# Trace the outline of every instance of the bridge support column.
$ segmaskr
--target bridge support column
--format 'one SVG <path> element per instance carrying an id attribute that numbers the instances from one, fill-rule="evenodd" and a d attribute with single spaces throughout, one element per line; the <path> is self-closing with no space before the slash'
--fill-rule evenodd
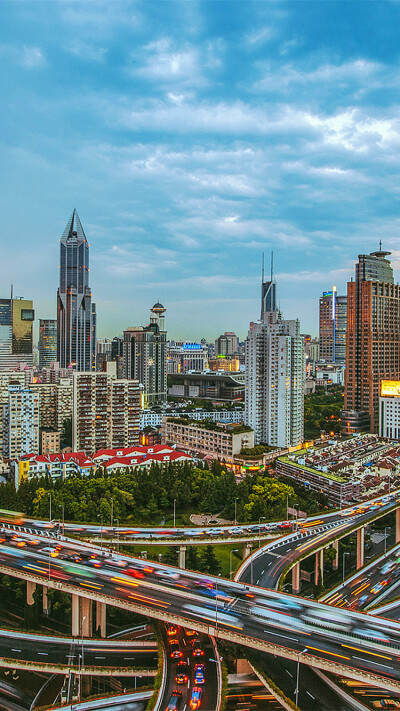
<path id="1" fill-rule="evenodd" d="M 396 520 L 395 535 L 395 539 L 396 543 L 399 543 L 400 541 L 400 507 L 396 509 Z"/>
<path id="2" fill-rule="evenodd" d="M 105 639 L 106 636 L 106 603 L 100 601 L 96 601 L 96 627 L 100 632 L 100 636 Z"/>
<path id="3" fill-rule="evenodd" d="M 324 550 L 322 549 L 316 552 L 315 557 L 315 572 L 314 579 L 315 585 L 318 585 L 319 580 L 321 577 L 321 584 L 323 584 L 323 579 L 324 557 Z"/>
<path id="4" fill-rule="evenodd" d="M 35 601 L 34 598 L 34 594 L 36 590 L 36 583 L 35 583 L 31 581 L 27 580 L 26 599 L 26 601 L 29 606 L 33 605 Z"/>
<path id="5" fill-rule="evenodd" d="M 292 571 L 292 593 L 295 594 L 299 594 L 301 585 L 300 582 L 300 563 L 297 563 L 293 566 Z"/>
<path id="6" fill-rule="evenodd" d="M 44 585 L 42 589 L 43 593 L 43 599 L 42 597 L 43 606 L 43 613 L 47 615 L 49 614 L 48 592 L 48 588 L 45 586 Z"/>
<path id="7" fill-rule="evenodd" d="M 81 597 L 81 635 L 84 637 L 92 637 L 93 621 L 93 609 L 92 600 L 85 598 Z"/>
<path id="8" fill-rule="evenodd" d="M 333 560 L 333 566 L 332 564 L 333 570 L 338 570 L 339 564 L 339 542 L 338 540 L 333 542 L 333 547 L 335 551 L 335 557 Z"/>
<path id="9" fill-rule="evenodd" d="M 365 531 L 364 527 L 357 530 L 357 570 L 363 567 L 364 563 L 364 549 Z"/>
<path id="10" fill-rule="evenodd" d="M 183 545 L 179 546 L 179 558 L 178 567 L 184 569 L 185 569 L 186 565 L 185 566 L 186 560 L 186 553 L 187 547 Z"/>
<path id="11" fill-rule="evenodd" d="M 244 542 L 243 545 L 243 560 L 244 560 L 250 556 L 252 551 L 252 542 Z"/>
<path id="12" fill-rule="evenodd" d="M 78 595 L 72 594 L 72 637 L 78 637 L 80 633 L 80 599 Z"/>

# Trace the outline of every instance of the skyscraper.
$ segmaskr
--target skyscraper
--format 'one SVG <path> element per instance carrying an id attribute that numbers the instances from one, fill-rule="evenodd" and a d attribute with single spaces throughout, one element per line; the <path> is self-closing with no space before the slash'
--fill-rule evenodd
<path id="1" fill-rule="evenodd" d="M 78 215 L 75 208 L 60 239 L 60 284 L 57 295 L 57 359 L 62 369 L 70 366 L 79 371 L 95 370 L 96 316 L 95 305 L 91 300 L 92 296 L 89 284 L 89 246 Z"/>
<path id="2" fill-rule="evenodd" d="M 368 255 L 359 255 L 358 262 L 355 266 L 355 280 L 347 284 L 347 306 L 346 361 L 344 409 L 342 413 L 342 430 L 348 434 L 355 432 L 369 431 L 375 434 L 378 430 L 380 385 L 382 380 L 400 380 L 400 285 L 394 284 L 393 273 L 390 261 L 386 257 L 391 253 L 383 251 L 380 244 L 380 249 Z"/>
<path id="3" fill-rule="evenodd" d="M 49 367 L 52 362 L 57 361 L 57 320 L 49 319 L 45 320 L 40 318 L 39 325 L 39 341 L 38 345 L 39 353 L 39 368 Z"/>
<path id="4" fill-rule="evenodd" d="M 144 395 L 145 407 L 152 404 L 162 403 L 167 400 L 167 370 L 166 349 L 165 310 L 161 303 L 156 303 L 151 310 L 150 324 L 145 327 L 132 327 L 124 331 L 124 349 L 123 353 L 124 367 L 124 377 L 128 379 L 136 379 L 144 386 Z"/>
<path id="5" fill-rule="evenodd" d="M 34 313 L 32 301 L 19 298 L 14 299 L 11 295 L 11 299 L 0 299 L 0 370 L 6 370 L 15 367 L 18 363 L 25 362 L 28 366 L 32 367 L 33 363 L 33 329 Z"/>
<path id="6" fill-rule="evenodd" d="M 300 334 L 300 325 L 298 320 L 283 320 L 276 302 L 276 284 L 271 273 L 271 281 L 262 280 L 261 317 L 259 321 L 250 324 L 250 328 L 245 345 L 246 378 L 245 383 L 245 423 L 254 429 L 256 444 L 263 442 L 273 446 L 285 447 L 296 446 L 303 441 L 303 416 L 304 408 L 303 393 L 305 366 L 303 338 Z"/>
<path id="7" fill-rule="evenodd" d="M 346 359 L 346 339 L 347 317 L 347 296 L 337 296 L 336 286 L 333 286 L 332 290 L 324 292 L 322 296 L 319 300 L 319 356 L 322 360 L 340 365 L 345 365 Z"/>

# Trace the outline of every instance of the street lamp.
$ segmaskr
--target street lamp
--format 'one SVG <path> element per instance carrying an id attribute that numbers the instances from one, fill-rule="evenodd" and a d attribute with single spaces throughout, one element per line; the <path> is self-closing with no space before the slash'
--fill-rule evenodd
<path id="1" fill-rule="evenodd" d="M 96 517 L 99 518 L 100 518 L 101 522 L 101 532 L 100 530 L 101 536 L 101 551 L 103 548 L 103 513 L 100 514 Z"/>
<path id="2" fill-rule="evenodd" d="M 239 552 L 238 549 L 235 549 L 230 551 L 230 580 L 232 577 L 232 572 L 233 574 L 232 565 L 232 554 L 235 553 Z"/>
<path id="3" fill-rule="evenodd" d="M 300 661 L 300 656 L 307 651 L 307 647 L 298 654 L 297 667 L 297 676 L 295 694 L 295 703 L 297 707 L 298 705 L 299 683 L 299 679 Z"/>
<path id="4" fill-rule="evenodd" d="M 260 517 L 259 518 L 259 523 L 258 527 L 259 533 L 259 546 L 258 546 L 260 549 L 260 542 L 261 526 L 261 520 L 265 520 L 267 518 L 264 516 Z"/>
<path id="5" fill-rule="evenodd" d="M 64 538 L 65 521 L 64 510 L 64 503 L 60 503 L 62 504 L 59 504 L 59 508 L 63 509 L 62 510 L 62 534 Z"/>
<path id="6" fill-rule="evenodd" d="M 175 529 L 176 525 L 176 498 L 174 498 L 173 507 L 173 526 Z"/>
<path id="7" fill-rule="evenodd" d="M 217 579 L 216 577 L 215 586 L 215 607 L 216 625 L 216 629 L 217 631 L 218 623 L 218 588 L 217 586 L 219 577 L 221 577 L 221 573 L 219 573 Z"/>
<path id="8" fill-rule="evenodd" d="M 111 527 L 113 526 L 113 522 L 114 504 L 114 499 L 115 498 L 111 497 L 111 506 L 110 523 Z"/>
<path id="9" fill-rule="evenodd" d="M 386 531 L 389 530 L 389 532 L 391 527 L 389 526 L 390 527 L 385 527 L 384 532 L 385 530 L 384 543 L 384 552 L 386 555 L 387 547 L 387 535 Z"/>
<path id="10" fill-rule="evenodd" d="M 350 552 L 344 552 L 343 555 L 342 576 L 342 582 L 344 582 L 345 576 L 345 558 L 346 556 L 350 556 Z"/>
<path id="11" fill-rule="evenodd" d="M 52 494 L 49 490 L 49 492 L 47 492 L 49 496 L 49 518 L 51 524 L 52 518 Z"/>

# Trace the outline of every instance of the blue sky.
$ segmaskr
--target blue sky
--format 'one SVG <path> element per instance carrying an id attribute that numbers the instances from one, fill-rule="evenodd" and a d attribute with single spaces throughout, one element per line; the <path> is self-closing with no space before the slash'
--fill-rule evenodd
<path id="1" fill-rule="evenodd" d="M 261 253 L 273 251 L 281 307 L 286 318 L 300 317 L 302 332 L 317 333 L 318 296 L 335 283 L 342 294 L 358 254 L 375 250 L 381 237 L 385 248 L 392 250 L 395 269 L 400 267 L 399 222 L 400 161 L 399 66 L 400 2 L 272 2 L 230 1 L 60 2 L 41 1 L 0 3 L 0 85 L 2 100 L 0 119 L 2 237 L 0 243 L 0 293 L 7 297 L 11 279 L 16 293 L 34 299 L 37 318 L 55 318 L 58 269 L 58 241 L 73 208 L 77 208 L 91 247 L 90 280 L 98 311 L 98 337 L 113 337 L 130 325 L 146 324 L 150 306 L 159 298 L 167 308 L 167 325 L 172 338 L 213 339 L 226 329 L 245 337 L 249 322 L 258 318 Z"/>

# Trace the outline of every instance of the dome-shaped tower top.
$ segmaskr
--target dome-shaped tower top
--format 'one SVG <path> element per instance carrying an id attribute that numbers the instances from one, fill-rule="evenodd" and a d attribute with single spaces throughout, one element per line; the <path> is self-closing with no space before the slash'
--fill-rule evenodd
<path id="1" fill-rule="evenodd" d="M 159 302 L 158 302 L 151 308 L 151 312 L 159 316 L 162 316 L 165 312 L 166 310 L 163 305 Z"/>

